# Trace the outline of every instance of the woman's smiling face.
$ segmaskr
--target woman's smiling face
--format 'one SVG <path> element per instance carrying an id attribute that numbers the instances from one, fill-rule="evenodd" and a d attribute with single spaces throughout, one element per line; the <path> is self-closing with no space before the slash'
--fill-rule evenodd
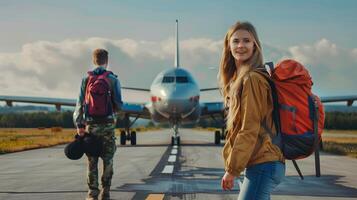
<path id="1" fill-rule="evenodd" d="M 254 48 L 254 38 L 251 33 L 245 30 L 237 30 L 237 31 L 233 33 L 231 37 L 229 42 L 230 48 L 231 53 L 234 58 L 236 63 L 241 64 L 245 62 L 250 59 L 253 54 Z"/>

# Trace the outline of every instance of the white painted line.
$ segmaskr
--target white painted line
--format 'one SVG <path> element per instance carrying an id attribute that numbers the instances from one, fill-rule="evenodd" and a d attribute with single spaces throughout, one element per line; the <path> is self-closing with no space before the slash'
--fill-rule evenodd
<path id="1" fill-rule="evenodd" d="M 162 173 L 166 174 L 170 174 L 173 173 L 174 166 L 172 165 L 166 165 L 163 170 Z"/>
<path id="2" fill-rule="evenodd" d="M 168 162 L 176 162 L 176 155 L 170 155 L 168 159 Z"/>
<path id="3" fill-rule="evenodd" d="M 171 154 L 177 154 L 177 149 L 172 149 Z"/>
<path id="4" fill-rule="evenodd" d="M 174 145 L 173 148 L 176 149 L 179 147 L 176 145 Z"/>

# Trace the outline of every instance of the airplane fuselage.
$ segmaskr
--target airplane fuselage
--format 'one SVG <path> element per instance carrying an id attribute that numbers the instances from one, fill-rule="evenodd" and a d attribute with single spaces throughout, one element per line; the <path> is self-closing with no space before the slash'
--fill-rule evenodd
<path id="1" fill-rule="evenodd" d="M 200 116 L 199 95 L 199 88 L 196 82 L 188 71 L 184 69 L 180 68 L 171 68 L 158 74 L 152 84 L 150 89 L 151 99 L 151 107 L 150 111 L 151 115 L 153 121 L 158 122 L 188 123 L 197 122 Z"/>

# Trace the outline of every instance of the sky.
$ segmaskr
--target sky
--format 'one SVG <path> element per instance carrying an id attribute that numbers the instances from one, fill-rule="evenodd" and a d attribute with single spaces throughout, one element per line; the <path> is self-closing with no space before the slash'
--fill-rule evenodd
<path id="1" fill-rule="evenodd" d="M 256 28 L 263 46 L 264 60 L 276 63 L 283 59 L 290 58 L 295 59 L 305 65 L 310 72 L 314 82 L 313 91 L 320 96 L 353 95 L 357 94 L 357 6 L 357 1 L 351 0 L 303 0 L 297 1 L 289 0 L 251 1 L 229 0 L 152 0 L 148 1 L 130 0 L 96 1 L 92 0 L 80 1 L 67 0 L 57 1 L 42 0 L 32 1 L 14 0 L 10 1 L 0 1 L 0 95 L 34 96 L 68 98 L 77 98 L 81 78 L 93 67 L 91 63 L 91 52 L 96 48 L 107 48 L 110 54 L 109 69 L 118 75 L 122 86 L 148 88 L 158 72 L 174 66 L 174 50 L 175 20 L 179 19 L 180 57 L 180 65 L 191 72 L 201 88 L 217 87 L 217 75 L 223 44 L 223 39 L 229 27 L 239 20 L 251 22 Z M 146 93 L 123 91 L 123 100 L 141 102 L 149 99 Z M 213 101 L 220 99 L 217 92 L 209 92 L 202 95 L 204 100 Z"/>

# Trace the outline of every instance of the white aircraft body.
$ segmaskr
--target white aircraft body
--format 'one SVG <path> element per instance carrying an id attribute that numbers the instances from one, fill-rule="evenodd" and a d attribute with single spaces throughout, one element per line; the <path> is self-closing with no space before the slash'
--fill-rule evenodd
<path id="1" fill-rule="evenodd" d="M 180 67 L 179 60 L 178 25 L 178 22 L 176 19 L 176 42 L 175 67 L 163 71 L 157 75 L 149 89 L 124 87 L 122 89 L 136 90 L 148 92 L 151 96 L 151 102 L 141 104 L 124 102 L 119 115 L 124 116 L 125 131 L 121 131 L 120 142 L 123 146 L 129 139 L 132 145 L 136 145 L 136 135 L 135 131 L 130 131 L 131 127 L 138 118 L 152 119 L 155 122 L 162 123 L 160 122 L 170 123 L 173 129 L 171 144 L 180 144 L 180 138 L 178 128 L 182 123 L 196 123 L 202 118 L 206 118 L 210 117 L 215 120 L 222 119 L 222 131 L 216 131 L 214 139 L 215 144 L 219 144 L 221 140 L 225 138 L 224 114 L 224 106 L 222 102 L 200 103 L 200 91 L 216 90 L 219 88 L 213 88 L 199 89 L 194 77 L 186 70 Z M 48 104 L 55 105 L 58 111 L 63 106 L 76 106 L 76 99 L 70 99 L 49 98 L 35 97 L 7 96 L 0 96 L 0 101 L 5 101 L 8 106 L 12 106 L 13 102 Z M 334 102 L 345 101 L 350 106 L 357 99 L 357 95 L 353 96 L 327 97 L 321 97 L 321 102 Z M 130 122 L 130 117 L 136 118 Z"/>

